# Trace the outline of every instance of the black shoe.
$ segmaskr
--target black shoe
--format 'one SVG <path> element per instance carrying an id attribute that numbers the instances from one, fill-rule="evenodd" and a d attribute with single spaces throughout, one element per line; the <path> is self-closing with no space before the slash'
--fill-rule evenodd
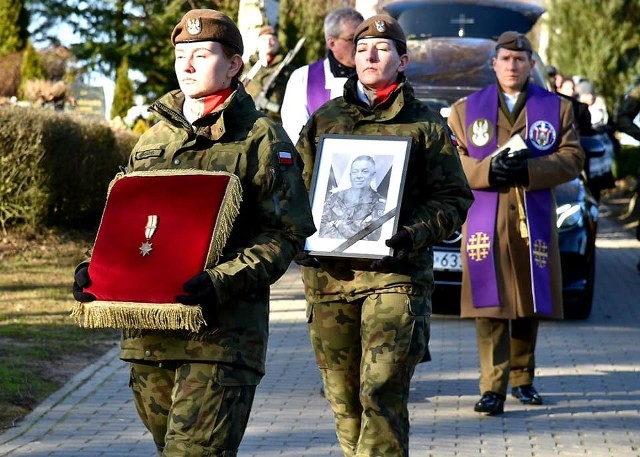
<path id="1" fill-rule="evenodd" d="M 541 405 L 543 402 L 541 397 L 534 387 L 531 385 L 525 385 L 512 388 L 512 396 L 520 400 L 522 404 L 537 405 Z"/>
<path id="2" fill-rule="evenodd" d="M 504 406 L 505 396 L 490 391 L 484 393 L 481 399 L 476 403 L 474 407 L 474 411 L 483 413 L 487 413 L 489 415 L 496 415 L 504 413 Z"/>

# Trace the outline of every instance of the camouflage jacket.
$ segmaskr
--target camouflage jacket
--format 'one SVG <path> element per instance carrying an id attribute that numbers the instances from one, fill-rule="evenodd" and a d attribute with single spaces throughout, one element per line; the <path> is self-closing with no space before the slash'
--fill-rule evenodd
<path id="1" fill-rule="evenodd" d="M 351 188 L 335 192 L 327 197 L 318 229 L 320 236 L 324 238 L 350 238 L 374 220 L 383 217 L 386 201 L 379 193 L 368 187 L 363 195 L 359 195 L 357 203 L 350 201 L 349 195 Z M 382 229 L 378 229 L 361 239 L 378 241 Z"/>
<path id="2" fill-rule="evenodd" d="M 303 245 L 304 239 L 315 231 L 305 188 L 301 176 L 302 163 L 294 147 L 281 126 L 256 110 L 252 99 L 240 85 L 227 101 L 212 113 L 190 125 L 182 114 L 184 95 L 179 90 L 168 93 L 150 107 L 161 120 L 142 136 L 130 155 L 128 171 L 190 168 L 232 172 L 240 178 L 243 193 L 241 207 L 219 263 L 209 271 L 217 293 L 216 303 L 203 306 L 214 306 L 215 320 L 198 333 L 179 331 L 124 330 L 121 357 L 126 360 L 149 361 L 177 360 L 215 361 L 245 366 L 263 373 L 268 333 L 269 288 L 287 269 L 293 257 Z M 281 152 L 291 154 L 293 162 L 282 156 Z"/>
<path id="3" fill-rule="evenodd" d="M 448 128 L 442 117 L 429 109 L 426 104 L 416 99 L 410 85 L 405 80 L 383 103 L 370 107 L 358 98 L 356 87 L 357 77 L 351 77 L 345 85 L 344 96 L 330 101 L 317 110 L 303 129 L 297 147 L 304 162 L 303 175 L 306 187 L 310 188 L 320 134 L 403 136 L 411 137 L 410 153 L 400 210 L 399 225 L 408 229 L 413 241 L 413 249 L 404 265 L 396 271 L 386 273 L 370 270 L 371 261 L 339 258 L 319 258 L 323 269 L 303 268 L 303 279 L 307 299 L 310 303 L 346 299 L 353 299 L 373 293 L 394 291 L 412 294 L 430 295 L 433 288 L 433 254 L 432 245 L 448 237 L 461 226 L 473 201 L 473 196 L 461 166 L 458 154 L 451 142 Z"/>

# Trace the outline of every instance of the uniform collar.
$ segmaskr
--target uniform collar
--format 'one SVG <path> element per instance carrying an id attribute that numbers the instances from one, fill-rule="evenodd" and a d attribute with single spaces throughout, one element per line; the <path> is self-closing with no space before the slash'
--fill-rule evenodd
<path id="1" fill-rule="evenodd" d="M 255 112 L 255 105 L 241 84 L 236 87 L 234 92 L 220 105 L 211 113 L 195 121 L 193 125 L 188 122 L 182 113 L 182 108 L 185 98 L 184 94 L 179 90 L 175 90 L 166 94 L 151 105 L 150 110 L 156 112 L 168 122 L 190 131 L 195 131 L 199 134 L 205 135 L 215 141 L 219 140 L 226 132 L 226 125 L 225 117 L 232 120 L 246 118 L 248 111 Z"/>
<path id="2" fill-rule="evenodd" d="M 330 64 L 330 69 L 334 77 L 338 78 L 342 77 L 347 78 L 352 76 L 356 74 L 355 68 L 347 67 L 340 63 L 335 57 L 331 51 L 329 51 L 327 56 Z"/>

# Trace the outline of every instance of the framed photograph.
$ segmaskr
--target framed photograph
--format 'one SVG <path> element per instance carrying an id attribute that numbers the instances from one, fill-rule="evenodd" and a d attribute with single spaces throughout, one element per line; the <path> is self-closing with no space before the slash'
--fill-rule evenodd
<path id="1" fill-rule="evenodd" d="M 313 256 L 344 257 L 368 259 L 378 259 L 392 254 L 392 250 L 384 242 L 396 233 L 412 137 L 345 135 L 321 135 L 319 142 L 310 194 L 312 212 L 317 232 L 306 240 L 305 249 Z"/>

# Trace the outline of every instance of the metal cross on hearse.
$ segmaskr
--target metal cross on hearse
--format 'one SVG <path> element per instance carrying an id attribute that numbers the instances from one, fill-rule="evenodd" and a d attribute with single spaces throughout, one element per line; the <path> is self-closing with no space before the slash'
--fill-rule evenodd
<path id="1" fill-rule="evenodd" d="M 475 19 L 473 18 L 467 18 L 465 14 L 461 13 L 458 17 L 457 19 L 451 19 L 450 22 L 452 24 L 456 24 L 459 26 L 458 35 L 459 37 L 463 37 L 465 35 L 465 31 L 464 29 L 465 25 L 470 25 L 475 23 Z"/>

